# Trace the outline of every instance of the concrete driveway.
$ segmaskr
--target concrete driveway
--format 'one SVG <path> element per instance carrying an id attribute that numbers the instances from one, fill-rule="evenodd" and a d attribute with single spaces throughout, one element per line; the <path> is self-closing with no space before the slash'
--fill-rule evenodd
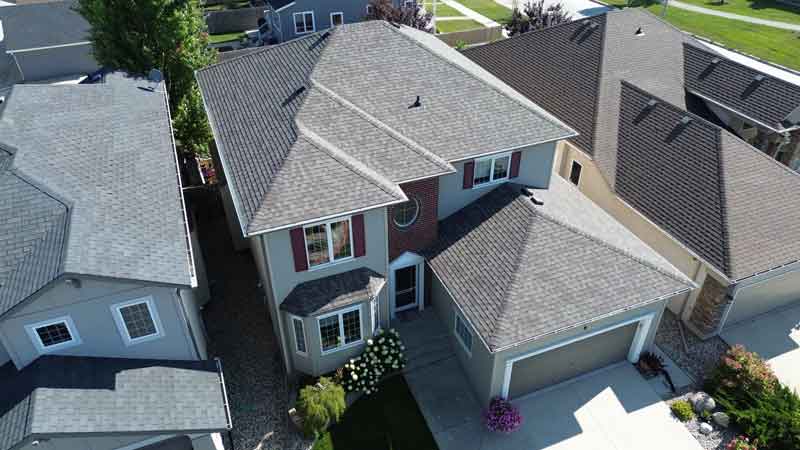
<path id="1" fill-rule="evenodd" d="M 781 382 L 800 392 L 800 304 L 788 308 L 777 310 L 737 324 L 723 331 L 721 337 L 730 345 L 742 344 L 749 350 L 757 353 L 768 362 Z"/>
<path id="2" fill-rule="evenodd" d="M 422 372 L 405 375 L 432 430 L 441 450 L 642 450 L 702 450 L 700 445 L 680 422 L 673 418 L 667 406 L 650 386 L 629 363 L 622 363 L 516 401 L 525 420 L 522 428 L 510 436 L 486 433 L 479 419 L 479 408 L 474 400 L 464 400 L 464 393 L 471 389 L 454 358 L 444 364 L 428 367 Z M 447 401 L 447 395 L 457 395 L 458 401 Z"/>

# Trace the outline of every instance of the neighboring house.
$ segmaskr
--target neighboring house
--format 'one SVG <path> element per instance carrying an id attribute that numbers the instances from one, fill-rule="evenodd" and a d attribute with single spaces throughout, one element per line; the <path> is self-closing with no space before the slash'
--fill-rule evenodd
<path id="1" fill-rule="evenodd" d="M 52 2 L 24 4 L 0 8 L 0 90 L 17 83 L 51 81 L 70 77 L 75 78 L 96 71 L 99 67 L 92 54 L 92 49 L 89 39 L 89 25 L 81 15 L 73 10 L 75 1 L 56 1 Z"/>
<path id="2" fill-rule="evenodd" d="M 247 239 L 263 283 L 267 304 L 288 372 L 318 375 L 332 371 L 363 350 L 364 344 L 377 328 L 413 318 L 415 311 L 433 308 L 444 323 L 478 398 L 485 404 L 495 395 L 518 397 L 542 387 L 621 360 L 636 361 L 641 351 L 650 348 L 666 302 L 694 288 L 687 278 L 573 187 L 550 175 L 558 141 L 575 136 L 575 131 L 428 33 L 378 20 L 339 27 L 208 67 L 197 73 L 223 169 L 223 197 L 233 233 Z"/>
<path id="3" fill-rule="evenodd" d="M 755 118 L 776 128 L 797 126 L 791 109 L 800 102 L 798 91 L 789 85 L 714 54 L 688 36 L 641 9 L 626 9 L 555 27 L 468 50 L 464 54 L 511 85 L 531 100 L 556 113 L 582 133 L 560 145 L 555 170 L 702 287 L 669 305 L 697 335 L 705 338 L 719 333 L 723 327 L 797 301 L 800 297 L 800 213 L 790 200 L 800 194 L 800 176 L 740 139 L 731 130 L 715 125 L 723 108 Z"/>
<path id="4" fill-rule="evenodd" d="M 0 450 L 40 448 L 51 449 L 134 449 L 182 435 L 192 438 L 170 440 L 175 449 L 214 449 L 214 434 L 230 427 L 219 361 L 208 361 L 200 309 L 204 282 L 194 272 L 204 273 L 201 258 L 194 258 L 180 184 L 164 83 L 108 74 L 101 83 L 82 85 L 14 85 L 0 112 L 0 389 Z"/>
<path id="5" fill-rule="evenodd" d="M 268 9 L 265 15 L 266 23 L 260 29 L 262 38 L 265 42 L 276 43 L 288 41 L 318 31 L 344 24 L 363 21 L 371 8 L 369 0 L 266 0 Z M 396 6 L 414 7 L 417 0 L 392 0 Z"/>

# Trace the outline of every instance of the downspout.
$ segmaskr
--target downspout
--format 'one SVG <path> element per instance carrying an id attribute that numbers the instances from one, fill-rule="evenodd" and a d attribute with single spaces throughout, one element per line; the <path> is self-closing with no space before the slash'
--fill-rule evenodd
<path id="1" fill-rule="evenodd" d="M 21 68 L 21 67 L 18 62 L 16 55 L 16 53 L 11 53 L 12 57 L 13 58 L 15 63 L 22 78 L 23 83 L 25 81 L 25 77 L 24 73 Z"/>

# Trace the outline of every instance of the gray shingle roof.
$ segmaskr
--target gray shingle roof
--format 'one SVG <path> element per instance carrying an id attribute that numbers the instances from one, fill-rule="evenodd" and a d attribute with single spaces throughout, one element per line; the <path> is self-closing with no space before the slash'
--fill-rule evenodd
<path id="1" fill-rule="evenodd" d="M 687 43 L 684 47 L 686 89 L 740 113 L 778 131 L 800 125 L 800 87 L 780 79 L 769 76 L 736 62 L 721 57 L 715 53 Z M 756 77 L 764 77 L 760 81 Z M 794 111 L 796 116 L 790 117 Z"/>
<path id="2" fill-rule="evenodd" d="M 181 361 L 53 356 L 43 356 L 19 372 L 10 362 L 0 368 L 0 450 L 9 450 L 29 438 L 49 437 L 79 433 L 98 434 L 131 433 L 207 432 L 227 430 L 230 425 L 220 371 L 215 361 Z"/>
<path id="3" fill-rule="evenodd" d="M 7 51 L 12 51 L 76 43 L 88 41 L 90 27 L 87 21 L 78 13 L 71 9 L 77 3 L 70 0 L 31 4 L 0 8 L 0 18 L 5 34 L 4 44 Z"/>
<path id="4" fill-rule="evenodd" d="M 548 190 L 528 190 L 515 184 L 502 185 L 440 223 L 440 240 L 426 252 L 431 267 L 452 294 L 455 300 L 492 352 L 527 340 L 534 339 L 631 307 L 691 288 L 691 281 L 564 180 L 554 177 Z M 544 205 L 536 206 L 529 197 L 530 193 Z"/>
<path id="5" fill-rule="evenodd" d="M 227 176 L 232 185 L 238 214 L 246 234 L 292 225 L 295 217 L 311 220 L 322 216 L 315 207 L 285 196 L 293 193 L 273 189 L 290 155 L 309 147 L 296 145 L 301 136 L 326 143 L 316 147 L 330 154 L 348 155 L 368 181 L 381 188 L 356 200 L 365 208 L 386 204 L 385 187 L 407 180 L 441 175 L 455 171 L 447 161 L 561 138 L 573 134 L 569 128 L 441 42 L 422 32 L 377 21 L 350 24 L 235 58 L 199 71 L 197 76 Z M 347 179 L 309 173 L 305 179 L 324 184 L 341 196 L 326 203 L 330 211 L 346 212 L 353 200 Z M 315 186 L 302 186 L 295 180 L 295 188 L 304 194 L 315 190 Z M 292 210 L 280 212 L 276 218 L 276 203 Z M 409 109 L 419 95 L 422 106 Z M 404 202 L 402 193 L 389 201 Z"/>
<path id="6" fill-rule="evenodd" d="M 32 291 L 61 273 L 93 275 L 187 286 L 193 284 L 193 273 L 167 104 L 162 85 L 111 73 L 103 84 L 62 86 L 40 85 L 16 85 L 0 114 L 0 146 L 15 151 L 7 170 L 0 172 L 0 183 L 10 187 L 0 191 L 0 209 L 16 209 L 11 214 L 0 216 L 0 250 L 24 252 L 25 258 L 15 258 L 17 266 L 0 270 L 0 278 L 5 276 L 17 281 L 0 288 L 0 315 L 21 301 Z M 68 215 L 68 233 L 62 237 L 64 215 Z"/>
<path id="7" fill-rule="evenodd" d="M 295 287 L 281 304 L 281 309 L 299 316 L 308 316 L 315 315 L 341 308 L 352 304 L 365 302 L 376 297 L 385 284 L 385 277 L 367 268 L 360 268 L 353 270 L 302 283 Z"/>

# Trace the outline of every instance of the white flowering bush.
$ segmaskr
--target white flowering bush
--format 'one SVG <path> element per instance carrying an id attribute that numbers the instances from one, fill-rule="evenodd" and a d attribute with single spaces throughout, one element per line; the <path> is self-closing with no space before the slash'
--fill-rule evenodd
<path id="1" fill-rule="evenodd" d="M 405 366 L 404 347 L 397 331 L 393 329 L 387 330 L 378 329 L 372 339 L 367 340 L 367 346 L 362 354 L 346 363 L 343 368 L 342 383 L 347 392 L 362 391 L 367 395 L 377 392 L 377 386 L 384 376 L 400 370 Z"/>

